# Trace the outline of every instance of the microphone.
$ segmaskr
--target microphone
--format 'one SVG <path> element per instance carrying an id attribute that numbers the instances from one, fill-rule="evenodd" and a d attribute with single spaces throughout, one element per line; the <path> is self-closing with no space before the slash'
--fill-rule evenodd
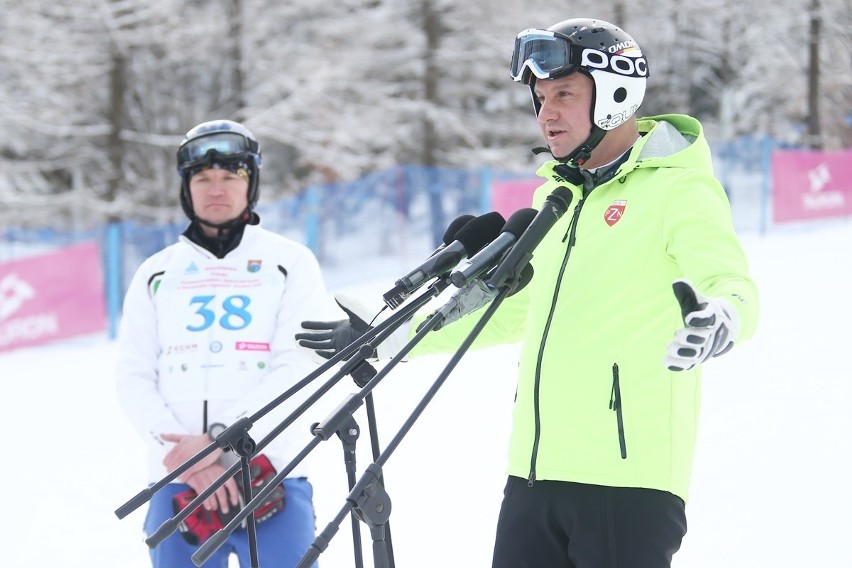
<path id="1" fill-rule="evenodd" d="M 515 278 L 519 268 L 527 264 L 532 257 L 532 252 L 540 243 L 546 234 L 566 211 L 573 198 L 571 191 L 563 185 L 555 189 L 545 200 L 540 210 L 514 246 L 497 266 L 488 280 L 486 285 L 495 289 L 500 288 L 507 284 L 507 280 Z"/>
<path id="2" fill-rule="evenodd" d="M 445 231 L 442 237 L 442 244 L 431 253 L 429 257 L 433 256 L 451 244 L 455 239 L 456 235 L 461 228 L 469 222 L 473 220 L 476 216 L 468 214 L 465 214 L 458 217 L 452 221 Z"/>
<path id="3" fill-rule="evenodd" d="M 504 254 L 516 240 L 528 227 L 538 212 L 530 207 L 519 210 L 512 214 L 504 226 L 500 235 L 483 248 L 472 257 L 458 265 L 450 276 L 450 280 L 456 287 L 461 288 L 469 282 L 497 264 Z"/>
<path id="4" fill-rule="evenodd" d="M 426 282 L 438 276 L 443 276 L 459 263 L 463 259 L 474 254 L 499 234 L 499 228 L 506 222 L 498 212 L 490 212 L 475 218 L 469 221 L 457 231 L 454 241 L 434 253 L 423 263 L 395 282 L 395 286 L 383 295 L 385 303 L 393 309 L 401 305 L 403 301 Z"/>
<path id="5" fill-rule="evenodd" d="M 478 278 L 472 280 L 456 292 L 447 303 L 436 311 L 418 326 L 417 331 L 428 321 L 437 314 L 441 314 L 441 318 L 432 330 L 436 331 L 470 313 L 474 312 L 493 300 L 498 295 L 498 290 L 488 286 L 484 280 Z M 517 286 L 511 290 L 508 296 L 515 294 L 526 286 L 531 280 L 534 273 L 532 265 L 527 263 L 522 270 L 517 282 Z"/>

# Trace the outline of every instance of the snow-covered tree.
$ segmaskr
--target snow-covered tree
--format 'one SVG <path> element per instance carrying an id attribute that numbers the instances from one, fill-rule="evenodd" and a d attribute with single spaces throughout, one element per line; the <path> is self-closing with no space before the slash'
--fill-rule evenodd
<path id="1" fill-rule="evenodd" d="M 644 47 L 652 77 L 641 115 L 683 111 L 701 118 L 712 141 L 745 135 L 770 135 L 803 144 L 808 112 L 809 34 L 813 3 L 822 26 L 818 91 L 821 143 L 831 149 L 852 143 L 851 7 L 848 0 L 713 1 L 707 0 L 612 0 L 584 6 L 540 0 L 326 0 L 76 0 L 72 2 L 0 0 L 0 120 L 7 130 L 0 143 L 0 226 L 88 227 L 124 217 L 161 221 L 180 218 L 173 153 L 183 134 L 200 121 L 227 117 L 245 122 L 258 135 L 265 155 L 261 186 L 266 201 L 317 183 L 351 179 L 400 164 L 477 168 L 482 165 L 528 173 L 538 161 L 529 150 L 540 143 L 528 89 L 509 80 L 508 65 L 515 34 L 528 27 L 546 27 L 570 17 L 598 17 L 623 26 Z"/>

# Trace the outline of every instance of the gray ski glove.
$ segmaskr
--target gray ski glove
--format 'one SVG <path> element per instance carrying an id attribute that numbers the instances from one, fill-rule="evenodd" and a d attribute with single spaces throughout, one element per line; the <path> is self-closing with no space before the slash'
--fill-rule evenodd
<path id="1" fill-rule="evenodd" d="M 739 332 L 739 313 L 726 301 L 719 298 L 707 298 L 700 294 L 688 281 L 678 280 L 673 283 L 674 295 L 679 303 L 685 327 L 678 330 L 667 348 L 667 355 L 664 360 L 664 364 L 669 370 L 676 371 L 688 370 L 712 357 L 722 355 L 732 348 Z"/>

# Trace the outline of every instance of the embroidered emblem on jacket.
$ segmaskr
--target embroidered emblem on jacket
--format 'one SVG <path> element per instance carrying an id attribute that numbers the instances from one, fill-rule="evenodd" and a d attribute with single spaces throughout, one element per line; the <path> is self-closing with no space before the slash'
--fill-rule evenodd
<path id="1" fill-rule="evenodd" d="M 627 200 L 615 200 L 607 209 L 604 214 L 604 221 L 610 226 L 612 226 L 620 220 L 624 214 L 626 207 Z"/>

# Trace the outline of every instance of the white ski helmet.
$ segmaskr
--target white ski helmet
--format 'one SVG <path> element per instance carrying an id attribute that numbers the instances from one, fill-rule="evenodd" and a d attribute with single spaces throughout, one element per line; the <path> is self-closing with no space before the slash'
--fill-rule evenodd
<path id="1" fill-rule="evenodd" d="M 589 153 L 599 143 L 606 131 L 614 129 L 635 114 L 643 100 L 649 75 L 647 61 L 635 40 L 620 28 L 602 20 L 578 18 L 563 21 L 545 29 L 526 29 L 516 37 L 510 73 L 513 80 L 529 85 L 536 114 L 540 112 L 541 106 L 534 94 L 535 80 L 540 79 L 556 79 L 579 71 L 591 78 L 594 86 L 594 94 L 589 116 L 593 125 L 589 140 L 576 150 Z"/>

